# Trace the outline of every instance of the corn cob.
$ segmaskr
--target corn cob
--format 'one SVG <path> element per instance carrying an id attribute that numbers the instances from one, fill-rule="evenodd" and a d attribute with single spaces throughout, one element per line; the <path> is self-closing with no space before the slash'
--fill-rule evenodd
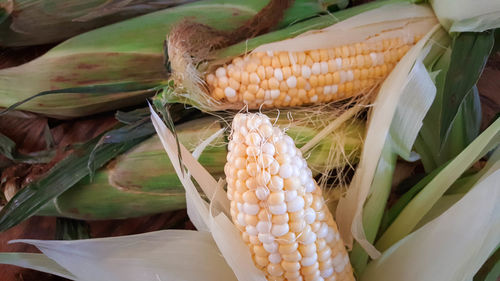
<path id="1" fill-rule="evenodd" d="M 296 34 L 306 31 L 308 26 L 324 25 L 330 23 L 330 27 L 302 34 L 294 38 L 267 44 L 258 44 L 267 39 L 256 38 L 254 44 L 251 40 L 242 44 L 217 51 L 205 58 L 191 58 L 189 49 L 182 40 L 182 27 L 174 30 L 169 39 L 169 56 L 171 60 L 174 79 L 178 88 L 177 92 L 183 95 L 189 95 L 193 103 L 204 109 L 239 109 L 244 106 L 254 109 L 261 107 L 281 107 L 323 103 L 335 101 L 369 93 L 387 76 L 395 65 L 418 40 L 437 22 L 430 7 L 399 3 L 364 12 L 333 25 L 330 18 L 320 18 L 296 27 L 292 26 L 288 30 L 288 34 Z M 242 47 L 243 54 L 231 57 L 227 55 Z M 361 9 L 363 5 L 352 9 Z M 254 48 L 250 53 L 243 53 Z M 285 30 L 276 32 L 283 34 Z M 272 37 L 272 33 L 265 38 Z"/>
<path id="2" fill-rule="evenodd" d="M 105 168 L 98 170 L 92 182 L 86 178 L 61 195 L 44 206 L 38 215 L 59 216 L 89 220 L 126 218 L 153 214 L 170 210 L 185 208 L 185 201 L 184 190 L 169 159 L 165 157 L 164 150 L 156 135 L 116 159 Z M 331 169 L 344 167 L 348 163 L 356 163 L 362 143 L 361 137 L 364 130 L 363 122 L 356 121 L 339 129 L 320 142 L 309 154 L 308 163 L 316 173 Z M 188 149 L 192 151 L 200 141 L 207 138 L 221 128 L 221 123 L 217 122 L 217 118 L 202 118 L 179 125 L 176 130 L 179 141 Z M 199 159 L 200 163 L 216 178 L 222 177 L 227 150 L 223 139 L 218 139 L 204 150 Z M 287 118 L 281 117 L 278 121 L 279 125 L 287 129 L 288 134 L 294 139 L 298 146 L 302 146 L 314 137 L 321 128 L 319 119 L 309 124 L 301 124 L 297 122 L 290 122 Z M 332 149 L 336 150 L 337 157 L 332 162 L 326 157 Z M 298 113 L 291 115 L 297 117 Z"/>
<path id="3" fill-rule="evenodd" d="M 0 3 L 0 14 L 5 13 L 5 18 L 0 19 L 0 46 L 22 46 L 44 44 L 56 42 L 95 28 L 144 14 L 168 7 L 194 1 L 192 0 L 168 0 L 158 1 L 144 0 L 122 1 L 118 2 L 101 0 L 85 1 L 72 1 L 24 0 L 14 0 Z"/>
<path id="4" fill-rule="evenodd" d="M 321 190 L 312 177 L 312 172 L 291 138 L 278 128 L 273 126 L 268 117 L 262 114 L 239 114 L 234 117 L 228 151 L 228 161 L 224 169 L 228 185 L 227 196 L 231 202 L 230 209 L 232 220 L 241 232 L 243 240 L 249 245 L 256 266 L 265 272 L 268 280 L 354 280 L 352 269 L 345 249 L 332 216 L 324 202 Z"/>
<path id="5" fill-rule="evenodd" d="M 62 93 L 40 97 L 22 105 L 17 108 L 60 118 L 67 118 L 83 116 L 144 102 L 144 98 L 156 94 L 151 89 L 163 84 L 169 77 L 164 65 L 163 40 L 174 24 L 188 18 L 218 29 L 226 30 L 240 25 L 257 14 L 270 1 L 266 0 L 255 0 L 238 3 L 229 3 L 224 0 L 212 0 L 187 4 L 155 12 L 88 32 L 67 40 L 54 48 L 44 55 L 30 62 L 16 67 L 0 70 L 0 107 L 6 107 L 44 91 L 105 85 L 111 86 L 106 92 L 101 89 L 83 89 L 78 93 Z M 339 1 L 331 0 L 320 3 L 314 0 L 297 1 L 285 12 L 284 17 L 278 26 L 282 26 L 314 15 L 325 10 L 326 6 Z M 124 89 L 124 84 L 133 85 L 132 89 Z"/>

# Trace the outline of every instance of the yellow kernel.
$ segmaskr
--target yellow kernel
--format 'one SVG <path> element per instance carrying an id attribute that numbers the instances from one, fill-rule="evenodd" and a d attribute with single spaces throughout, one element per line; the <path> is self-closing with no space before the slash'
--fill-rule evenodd
<path id="1" fill-rule="evenodd" d="M 268 81 L 269 88 L 275 90 L 273 89 L 278 89 L 279 87 L 279 82 L 275 77 L 271 77 Z"/>
<path id="2" fill-rule="evenodd" d="M 281 68 L 281 64 L 278 57 L 274 56 L 272 59 L 272 63 L 271 64 L 273 68 Z"/>
<path id="3" fill-rule="evenodd" d="M 287 52 L 283 52 L 279 53 L 279 60 L 282 67 L 285 67 L 290 65 L 289 57 Z"/>
<path id="4" fill-rule="evenodd" d="M 270 57 L 266 55 L 267 56 L 264 56 L 261 58 L 262 66 L 267 67 L 267 66 L 271 66 L 271 59 Z"/>
<path id="5" fill-rule="evenodd" d="M 311 66 L 315 63 L 314 62 L 310 56 L 307 56 L 306 58 L 305 65 L 309 66 L 307 67 L 313 67 Z"/>
<path id="6" fill-rule="evenodd" d="M 291 232 L 289 232 L 284 235 L 280 236 L 278 239 L 280 244 L 288 244 L 296 242 L 296 237 L 295 233 Z"/>
<path id="7" fill-rule="evenodd" d="M 341 55 L 342 58 L 346 58 L 349 57 L 350 53 L 349 55 L 349 50 L 348 46 L 343 46 L 341 49 L 342 52 Z"/>
<path id="8" fill-rule="evenodd" d="M 306 99 L 307 98 L 307 94 L 305 90 L 303 89 L 299 89 L 298 92 L 298 98 L 302 100 Z"/>
<path id="9" fill-rule="evenodd" d="M 248 90 L 247 88 L 248 92 L 250 92 L 252 94 L 256 94 L 259 89 L 259 86 L 254 84 L 250 84 L 249 86 L 248 84 Z"/>
<path id="10" fill-rule="evenodd" d="M 291 222 L 289 223 L 290 227 L 290 231 L 297 233 L 301 232 L 304 228 L 306 224 L 307 223 L 303 220 L 300 220 L 298 221 Z"/>
<path id="11" fill-rule="evenodd" d="M 215 90 L 213 92 L 216 99 L 223 99 L 225 96 L 224 91 L 220 88 L 215 88 Z"/>
<path id="12" fill-rule="evenodd" d="M 285 214 L 279 215 L 273 215 L 272 218 L 272 223 L 275 224 L 286 224 L 289 220 L 289 216 L 286 212 Z"/>
<path id="13" fill-rule="evenodd" d="M 298 93 L 298 89 L 294 88 L 292 89 L 288 89 L 288 95 L 293 98 L 293 97 L 297 97 Z"/>
<path id="14" fill-rule="evenodd" d="M 315 88 L 310 89 L 312 90 L 307 91 L 307 96 L 310 98 L 316 95 L 316 91 Z"/>
<path id="15" fill-rule="evenodd" d="M 264 80 L 266 78 L 265 67 L 261 65 L 262 66 L 258 66 L 257 70 L 257 74 L 260 80 Z"/>
<path id="16" fill-rule="evenodd" d="M 338 85 L 338 93 L 340 94 L 345 92 L 345 84 L 342 84 Z"/>
<path id="17" fill-rule="evenodd" d="M 290 102 L 290 106 L 295 107 L 293 106 L 298 106 L 300 104 L 300 100 L 297 98 L 292 98 Z"/>
<path id="18" fill-rule="evenodd" d="M 318 86 L 325 86 L 326 78 L 325 80 L 325 75 L 319 75 L 318 78 Z"/>
<path id="19" fill-rule="evenodd" d="M 208 85 L 213 85 L 216 80 L 216 78 L 214 74 L 208 74 L 206 77 L 206 81 Z"/>
<path id="20" fill-rule="evenodd" d="M 263 256 L 268 256 L 269 253 L 266 251 L 262 245 L 254 245 L 253 248 L 253 252 L 254 252 L 256 256 L 260 256 L 265 257 Z"/>
<path id="21" fill-rule="evenodd" d="M 285 81 L 281 81 L 280 84 L 279 88 L 281 89 L 279 90 L 285 92 L 288 91 L 288 87 L 286 82 Z"/>
<path id="22" fill-rule="evenodd" d="M 304 89 L 307 83 L 308 82 L 304 79 L 306 78 L 300 77 L 298 77 L 297 80 L 297 88 L 300 89 Z"/>
<path id="23" fill-rule="evenodd" d="M 318 50 L 311 50 L 309 53 L 309 55 L 313 61 L 314 62 L 319 62 L 320 60 L 320 54 Z"/>
<path id="24" fill-rule="evenodd" d="M 268 204 L 273 205 L 280 204 L 284 202 L 285 198 L 284 192 L 282 191 L 278 191 L 280 192 L 273 192 L 269 195 L 268 200 Z"/>
<path id="25" fill-rule="evenodd" d="M 333 84 L 339 84 L 340 82 L 340 75 L 339 71 L 337 71 L 333 73 Z"/>
<path id="26" fill-rule="evenodd" d="M 317 272 L 319 268 L 319 264 L 317 262 L 310 266 L 306 266 L 301 268 L 301 271 L 303 275 L 312 275 L 316 273 L 314 272 Z"/>
<path id="27" fill-rule="evenodd" d="M 262 82 L 261 80 L 260 87 L 261 89 L 268 90 L 269 88 L 268 84 L 268 80 L 263 80 Z"/>
<path id="28" fill-rule="evenodd" d="M 364 56 L 362 55 L 357 55 L 356 58 L 357 67 L 363 67 L 365 63 L 364 60 Z"/>
<path id="29" fill-rule="evenodd" d="M 289 78 L 292 74 L 292 71 L 290 67 L 288 65 L 287 67 L 283 67 L 282 69 L 283 77 L 285 80 Z"/>
<path id="30" fill-rule="evenodd" d="M 240 83 L 233 78 L 231 78 L 233 77 L 229 78 L 229 87 L 233 88 L 234 90 L 238 90 L 240 86 Z"/>
<path id="31" fill-rule="evenodd" d="M 299 262 L 291 262 L 283 261 L 281 264 L 283 268 L 286 272 L 298 272 L 300 270 L 301 266 Z M 289 279 L 288 277 L 287 279 Z"/>
<path id="32" fill-rule="evenodd" d="M 350 56 L 356 56 L 356 49 L 354 45 L 348 45 Z"/>
<path id="33" fill-rule="evenodd" d="M 356 94 L 361 88 L 361 85 L 360 80 L 354 80 L 353 82 L 352 80 L 353 86 L 353 90 Z"/>
<path id="34" fill-rule="evenodd" d="M 322 87 L 316 87 L 315 90 L 317 95 L 323 95 L 323 92 L 324 88 Z"/>
<path id="35" fill-rule="evenodd" d="M 241 75 L 241 84 L 246 85 L 250 84 L 249 83 L 249 73 L 247 72 L 242 72 Z"/>
<path id="36" fill-rule="evenodd" d="M 298 60 L 297 62 L 300 66 L 301 65 L 305 64 L 306 60 L 306 54 L 304 52 L 301 52 L 297 53 Z"/>
<path id="37" fill-rule="evenodd" d="M 328 72 L 332 73 L 337 70 L 336 64 L 334 60 L 329 60 L 328 63 Z"/>
<path id="38" fill-rule="evenodd" d="M 333 83 L 333 75 L 331 73 L 327 73 L 325 76 L 325 84 L 328 85 L 332 85 Z"/>
<path id="39" fill-rule="evenodd" d="M 319 51 L 320 57 L 320 61 L 327 62 L 329 58 L 328 51 L 327 49 L 322 49 Z"/>
<path id="40" fill-rule="evenodd" d="M 248 102 L 254 101 L 255 100 L 255 96 L 250 93 L 251 92 L 245 91 L 243 95 L 243 100 L 247 101 Z"/>
<path id="41" fill-rule="evenodd" d="M 354 80 L 359 80 L 361 75 L 361 70 L 359 69 L 355 69 L 354 68 L 353 73 Z"/>
<path id="42" fill-rule="evenodd" d="M 296 242 L 292 242 L 294 243 L 286 244 L 280 244 L 278 252 L 283 255 L 290 254 L 294 253 L 298 248 L 298 243 Z"/>
<path id="43" fill-rule="evenodd" d="M 253 62 L 249 62 L 251 63 L 248 63 L 246 67 L 246 71 L 250 73 L 255 72 L 257 68 L 257 64 Z"/>
<path id="44" fill-rule="evenodd" d="M 293 252 L 289 254 L 286 254 L 282 255 L 282 259 L 286 261 L 295 262 L 296 262 L 300 261 L 302 257 L 298 250 Z"/>
<path id="45" fill-rule="evenodd" d="M 255 226 L 257 224 L 258 220 L 257 216 L 253 215 L 250 215 L 246 214 L 245 217 L 245 222 L 249 225 Z"/>
<path id="46" fill-rule="evenodd" d="M 266 257 L 256 256 L 254 258 L 256 264 L 261 267 L 265 267 L 269 264 L 269 260 L 267 256 Z"/>
<path id="47" fill-rule="evenodd" d="M 275 276 L 280 276 L 284 274 L 283 269 L 280 264 L 277 264 L 269 263 L 267 267 L 267 271 L 270 275 Z"/>
<path id="48" fill-rule="evenodd" d="M 263 89 L 259 89 L 256 94 L 256 98 L 259 99 L 264 99 L 265 97 L 265 90 Z"/>
<path id="49" fill-rule="evenodd" d="M 302 244 L 299 246 L 299 250 L 302 255 L 306 257 L 311 256 L 315 253 L 316 253 L 316 245 L 315 243 L 311 243 L 309 244 Z"/>
<path id="50" fill-rule="evenodd" d="M 318 86 L 318 77 L 315 75 L 311 75 L 310 79 L 309 77 L 309 82 L 311 86 L 311 87 L 315 88 L 314 87 Z"/>

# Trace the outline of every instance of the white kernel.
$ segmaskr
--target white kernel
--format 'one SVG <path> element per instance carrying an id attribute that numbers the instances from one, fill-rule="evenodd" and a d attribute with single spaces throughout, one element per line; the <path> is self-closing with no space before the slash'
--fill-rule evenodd
<path id="1" fill-rule="evenodd" d="M 287 205 L 284 203 L 280 203 L 282 204 L 270 205 L 269 207 L 269 211 L 274 215 L 281 215 L 286 213 L 287 211 Z"/>
<path id="2" fill-rule="evenodd" d="M 251 157 L 256 157 L 261 154 L 261 150 L 259 146 L 248 146 L 246 150 L 246 154 Z"/>
<path id="3" fill-rule="evenodd" d="M 384 63 L 384 55 L 382 54 L 378 54 L 378 65 L 383 65 Z"/>
<path id="4" fill-rule="evenodd" d="M 277 99 L 280 95 L 280 90 L 278 90 L 274 89 L 276 90 L 271 90 L 270 93 L 272 99 Z"/>
<path id="5" fill-rule="evenodd" d="M 274 69 L 274 76 L 278 81 L 282 81 L 283 79 L 283 74 L 281 68 L 278 68 Z"/>
<path id="6" fill-rule="evenodd" d="M 245 226 L 246 226 L 245 215 L 246 214 L 239 212 L 241 213 L 238 213 L 237 217 L 237 221 L 240 225 Z"/>
<path id="7" fill-rule="evenodd" d="M 247 122 L 247 126 L 249 130 L 257 130 L 257 129 L 260 125 L 262 122 L 262 118 L 259 116 L 253 115 L 252 118 L 248 118 Z"/>
<path id="8" fill-rule="evenodd" d="M 258 235 L 258 231 L 257 231 L 256 227 L 249 225 L 248 224 L 245 228 L 245 229 L 247 233 L 248 234 L 254 236 Z"/>
<path id="9" fill-rule="evenodd" d="M 315 189 L 315 184 L 313 180 L 311 178 L 308 182 L 307 181 L 305 185 L 306 191 L 307 192 L 313 192 Z"/>
<path id="10" fill-rule="evenodd" d="M 272 223 L 269 221 L 259 221 L 256 226 L 258 232 L 261 233 L 269 233 L 271 231 Z"/>
<path id="11" fill-rule="evenodd" d="M 289 60 L 292 65 L 295 65 L 296 63 L 296 61 L 294 57 L 292 52 L 288 52 Z"/>
<path id="12" fill-rule="evenodd" d="M 297 191 L 295 190 L 289 190 L 285 192 L 285 201 L 288 202 L 289 202 L 295 199 L 296 197 L 297 199 Z"/>
<path id="13" fill-rule="evenodd" d="M 227 76 L 226 75 L 226 71 L 224 67 L 219 67 L 216 71 L 216 73 L 215 71 L 217 77 L 219 78 Z"/>
<path id="14" fill-rule="evenodd" d="M 273 57 L 274 56 L 274 52 L 272 51 L 266 51 L 266 53 L 269 57 Z"/>
<path id="15" fill-rule="evenodd" d="M 257 173 L 258 173 L 259 169 L 258 165 L 254 162 L 252 162 L 247 165 L 246 169 L 249 175 L 253 177 L 256 177 Z"/>
<path id="16" fill-rule="evenodd" d="M 309 232 L 307 236 L 303 238 L 302 243 L 307 245 L 308 244 L 314 243 L 316 241 L 317 237 L 315 233 L 313 232 Z"/>
<path id="17" fill-rule="evenodd" d="M 334 272 L 334 269 L 330 267 L 331 268 L 328 268 L 324 270 L 320 271 L 320 276 L 323 278 L 327 278 L 331 276 Z"/>
<path id="18" fill-rule="evenodd" d="M 248 130 L 246 126 L 243 126 L 239 127 L 239 132 L 242 136 L 246 136 L 248 134 Z M 236 130 L 238 130 L 237 128 Z"/>
<path id="19" fill-rule="evenodd" d="M 328 231 L 326 232 L 328 232 L 325 238 L 325 241 L 328 243 L 332 242 L 336 238 L 336 234 L 335 230 L 331 227 L 328 227 Z"/>
<path id="20" fill-rule="evenodd" d="M 332 94 L 334 94 L 338 92 L 338 85 L 333 85 L 331 86 L 332 92 Z"/>
<path id="21" fill-rule="evenodd" d="M 371 58 L 372 64 L 372 66 L 376 66 L 378 61 L 378 58 L 376 53 L 373 52 L 369 54 Z"/>
<path id="22" fill-rule="evenodd" d="M 317 237 L 320 238 L 325 238 L 327 236 L 328 232 L 328 226 L 327 224 L 323 222 L 321 225 L 320 229 L 317 232 Z"/>
<path id="23" fill-rule="evenodd" d="M 251 204 L 246 202 L 246 203 L 243 204 L 244 213 L 250 215 L 257 215 L 260 210 L 260 206 L 257 204 Z"/>
<path id="24" fill-rule="evenodd" d="M 272 226 L 271 233 L 275 236 L 277 237 L 282 236 L 289 232 L 289 226 L 286 222 L 285 224 L 276 224 Z"/>
<path id="25" fill-rule="evenodd" d="M 264 168 L 268 168 L 271 164 L 271 163 L 275 161 L 273 157 L 270 155 L 266 153 L 262 153 L 258 158 L 258 162 L 260 166 Z"/>
<path id="26" fill-rule="evenodd" d="M 326 96 L 327 95 L 331 94 L 332 88 L 331 90 L 331 86 L 327 85 L 328 86 L 324 86 L 323 92 Z"/>
<path id="27" fill-rule="evenodd" d="M 343 258 L 342 254 L 338 254 L 333 258 L 332 263 L 334 267 L 336 272 L 340 272 L 339 273 L 343 271 L 345 266 L 346 265 L 344 261 L 344 256 Z"/>
<path id="28" fill-rule="evenodd" d="M 266 90 L 265 93 L 265 97 L 263 98 L 267 101 L 271 99 L 271 92 L 270 90 Z"/>
<path id="29" fill-rule="evenodd" d="M 249 177 L 249 176 L 248 172 L 244 169 L 242 169 L 237 172 L 237 178 L 242 181 L 246 181 Z"/>
<path id="30" fill-rule="evenodd" d="M 348 70 L 347 73 L 347 81 L 353 81 L 354 79 L 354 75 L 352 70 Z"/>
<path id="31" fill-rule="evenodd" d="M 285 179 L 291 177 L 293 174 L 293 169 L 291 165 L 287 164 L 284 164 L 280 166 L 280 170 L 279 175 L 283 178 Z"/>
<path id="32" fill-rule="evenodd" d="M 259 233 L 258 236 L 259 241 L 261 241 L 263 243 L 270 243 L 274 242 L 275 239 L 273 235 L 269 233 Z"/>
<path id="33" fill-rule="evenodd" d="M 275 175 L 279 173 L 280 166 L 278 162 L 279 161 L 273 161 L 270 166 L 268 170 L 271 175 Z"/>
<path id="34" fill-rule="evenodd" d="M 308 257 L 303 257 L 301 261 L 301 265 L 304 266 L 310 266 L 314 265 L 317 261 L 317 253 L 312 253 L 314 254 Z"/>
<path id="35" fill-rule="evenodd" d="M 256 193 L 256 197 L 260 200 L 266 200 L 269 195 L 270 192 L 268 188 L 264 187 L 258 187 L 255 192 Z"/>
<path id="36" fill-rule="evenodd" d="M 311 224 L 315 221 L 316 217 L 316 215 L 315 211 L 311 208 L 306 208 L 304 214 L 304 219 L 307 224 Z"/>
<path id="37" fill-rule="evenodd" d="M 261 142 L 262 138 L 261 137 L 258 133 L 254 132 L 250 133 L 246 136 L 245 141 L 246 145 L 251 146 L 259 146 Z"/>
<path id="38" fill-rule="evenodd" d="M 286 81 L 288 87 L 291 88 L 295 88 L 297 84 L 297 78 L 294 76 L 290 76 Z"/>
<path id="39" fill-rule="evenodd" d="M 267 252 L 271 254 L 279 252 L 278 251 L 279 246 L 278 243 L 272 241 L 268 243 L 263 243 L 263 246 L 266 251 Z M 273 238 L 274 240 L 274 236 L 271 235 Z"/>
<path id="40" fill-rule="evenodd" d="M 237 143 L 239 144 L 235 144 L 232 151 L 232 155 L 236 157 L 243 156 L 245 156 L 246 152 L 246 145 Z"/>
<path id="41" fill-rule="evenodd" d="M 249 235 L 249 240 L 251 244 L 256 245 L 260 245 L 260 241 L 258 239 L 256 235 Z"/>
<path id="42" fill-rule="evenodd" d="M 262 148 L 262 152 L 268 155 L 273 156 L 275 153 L 275 149 L 274 145 L 273 145 L 270 143 L 266 143 L 264 144 L 263 144 Z"/>
<path id="43" fill-rule="evenodd" d="M 311 68 L 311 70 L 312 74 L 317 75 L 319 75 L 321 72 L 321 67 L 320 63 L 316 63 L 318 62 L 314 63 L 313 64 Z"/>
<path id="44" fill-rule="evenodd" d="M 286 96 L 284 100 L 286 102 L 290 102 L 291 101 L 291 97 L 290 96 Z"/>
<path id="45" fill-rule="evenodd" d="M 309 99 L 311 100 L 309 101 L 313 102 L 317 102 L 318 101 L 318 97 L 319 96 L 315 95 Z"/>
<path id="46" fill-rule="evenodd" d="M 237 204 L 237 208 L 239 212 L 244 213 L 244 211 L 243 204 L 238 202 Z"/>
<path id="47" fill-rule="evenodd" d="M 295 199 L 287 203 L 287 208 L 289 212 L 295 212 L 300 210 L 304 208 L 304 203 L 305 205 L 304 199 L 301 197 L 296 197 Z"/>
<path id="48" fill-rule="evenodd" d="M 342 67 L 342 59 L 340 58 L 336 58 L 335 61 L 337 68 L 337 69 L 341 69 Z"/>
<path id="49" fill-rule="evenodd" d="M 311 69 L 306 65 L 303 65 L 301 69 L 302 77 L 306 79 L 310 78 L 311 73 Z"/>
<path id="50" fill-rule="evenodd" d="M 344 84 L 342 83 L 346 82 L 347 78 L 347 76 L 346 72 L 342 70 L 339 74 L 340 74 L 340 84 Z"/>
<path id="51" fill-rule="evenodd" d="M 272 176 L 269 185 L 270 190 L 275 191 L 279 191 L 283 189 L 283 184 L 284 186 L 283 179 L 280 177 L 276 176 Z"/>
<path id="52" fill-rule="evenodd" d="M 272 253 L 274 254 L 270 254 L 268 258 L 271 263 L 277 264 L 281 262 L 281 255 L 278 253 Z"/>
<path id="53" fill-rule="evenodd" d="M 226 87 L 224 91 L 226 97 L 229 98 L 234 98 L 236 96 L 236 92 L 233 88 L 229 87 Z"/>
<path id="54" fill-rule="evenodd" d="M 288 144 L 284 141 L 279 141 L 276 145 L 277 152 L 281 155 L 286 155 L 288 151 Z"/>
<path id="55" fill-rule="evenodd" d="M 321 65 L 321 74 L 325 74 L 328 73 L 328 63 L 326 62 L 321 62 L 320 67 Z"/>

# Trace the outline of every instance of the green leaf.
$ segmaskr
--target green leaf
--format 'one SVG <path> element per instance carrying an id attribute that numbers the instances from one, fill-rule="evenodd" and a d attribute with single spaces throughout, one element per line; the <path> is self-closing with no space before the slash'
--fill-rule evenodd
<path id="1" fill-rule="evenodd" d="M 494 44 L 494 32 L 483 32 L 481 33 L 461 33 L 454 38 L 450 66 L 447 74 L 445 87 L 444 87 L 441 119 L 440 136 L 441 140 L 445 140 L 450 133 L 453 121 L 456 117 L 459 111 L 460 106 L 469 92 L 477 82 L 481 74 Z"/>
<path id="2" fill-rule="evenodd" d="M 498 277 L 500 277 L 500 244 L 497 249 L 483 265 L 482 267 L 473 278 L 473 281 L 498 281 Z"/>
<path id="3" fill-rule="evenodd" d="M 14 226 L 33 215 L 49 201 L 61 194 L 90 173 L 89 169 L 87 169 L 91 153 L 99 140 L 99 136 L 83 145 L 67 156 L 53 167 L 40 179 L 31 183 L 18 192 L 7 204 L 0 212 L 0 231 L 4 231 L 9 228 Z M 126 151 L 146 138 L 137 138 L 128 142 L 104 144 L 96 149 L 93 155 L 93 167 L 97 168 L 101 167 L 116 156 Z"/>
<path id="4" fill-rule="evenodd" d="M 385 250 L 400 240 L 413 231 L 415 227 L 422 218 L 457 179 L 473 164 L 491 150 L 498 147 L 500 143 L 500 119 L 498 119 L 490 126 L 465 149 L 456 157 L 435 177 L 418 194 L 405 207 L 400 214 L 376 243 L 377 249 Z"/>
<path id="5" fill-rule="evenodd" d="M 15 162 L 28 163 L 46 163 L 50 162 L 55 155 L 55 150 L 49 149 L 43 151 L 27 154 L 22 154 L 17 151 L 15 142 L 0 132 L 0 154 L 11 160 Z"/>
<path id="6" fill-rule="evenodd" d="M 58 217 L 56 221 L 56 240 L 73 240 L 86 239 L 90 238 L 90 226 L 85 221 L 66 218 L 60 218 Z"/>

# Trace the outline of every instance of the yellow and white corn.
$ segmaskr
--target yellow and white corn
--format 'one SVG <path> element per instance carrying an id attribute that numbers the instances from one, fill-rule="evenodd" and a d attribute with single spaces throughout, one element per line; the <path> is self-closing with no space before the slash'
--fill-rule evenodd
<path id="1" fill-rule="evenodd" d="M 247 56 L 234 58 L 231 63 L 217 68 L 215 72 L 205 76 L 211 96 L 218 101 L 229 102 L 238 102 L 246 104 L 251 108 L 258 108 L 261 104 L 268 107 L 296 106 L 334 101 L 366 93 L 372 89 L 389 74 L 395 65 L 418 40 L 420 35 L 408 37 L 395 37 L 387 39 L 383 39 L 370 43 L 357 43 L 325 49 L 319 49 L 297 52 L 256 52 Z"/>
<path id="2" fill-rule="evenodd" d="M 235 116 L 228 148 L 227 162 L 225 169 L 228 186 L 227 195 L 231 202 L 231 216 L 234 223 L 241 232 L 243 240 L 249 245 L 256 266 L 264 271 L 268 280 L 294 280 L 315 281 L 326 280 L 331 281 L 354 280 L 352 269 L 345 249 L 332 216 L 324 201 L 321 190 L 314 180 L 306 162 L 290 137 L 273 125 L 267 116 L 259 114 L 239 114 Z"/>

